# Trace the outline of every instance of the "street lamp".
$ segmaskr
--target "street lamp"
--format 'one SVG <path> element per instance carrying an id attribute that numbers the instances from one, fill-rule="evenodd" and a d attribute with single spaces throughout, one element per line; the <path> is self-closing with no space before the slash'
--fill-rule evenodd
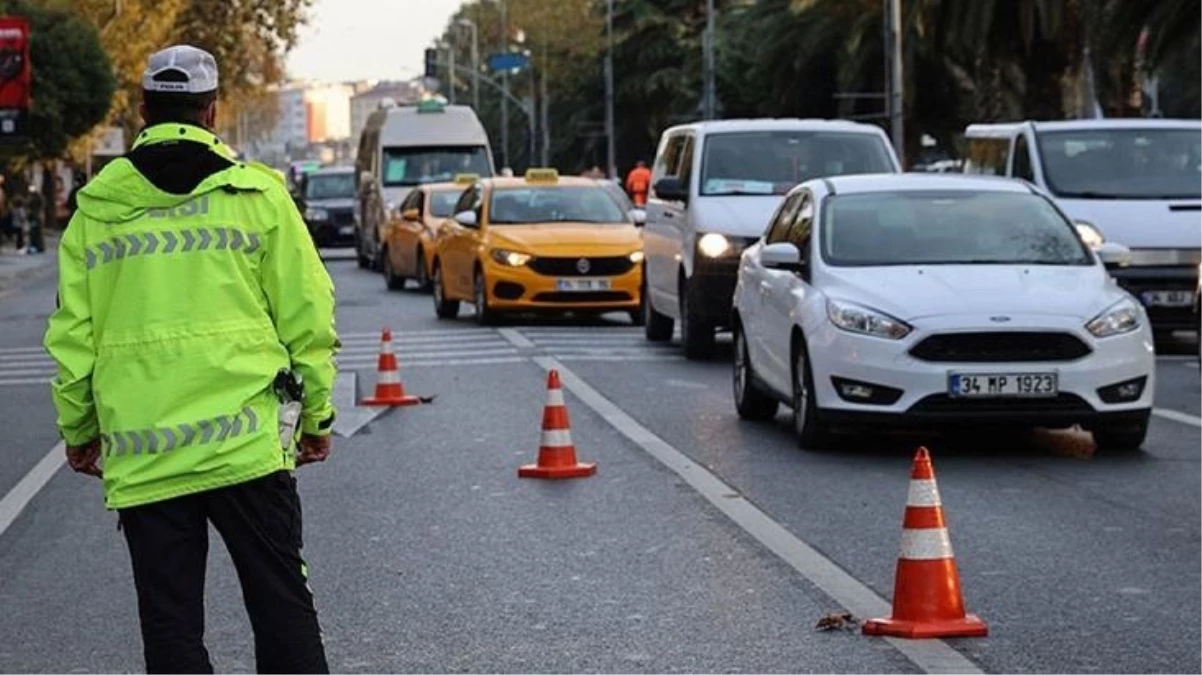
<path id="1" fill-rule="evenodd" d="M 480 70 L 479 61 L 479 53 L 478 26 L 475 21 L 468 18 L 460 18 L 457 22 L 458 25 L 470 28 L 472 33 L 472 45 L 471 52 L 473 75 L 472 81 L 473 93 L 473 107 L 479 115 L 480 108 L 479 87 L 479 74 Z"/>
<path id="2" fill-rule="evenodd" d="M 605 130 L 607 141 L 607 167 L 606 172 L 611 180 L 616 178 L 616 171 L 614 119 L 614 106 L 613 39 L 613 0 L 606 0 L 606 25 L 607 47 L 604 67 L 605 91 Z"/>

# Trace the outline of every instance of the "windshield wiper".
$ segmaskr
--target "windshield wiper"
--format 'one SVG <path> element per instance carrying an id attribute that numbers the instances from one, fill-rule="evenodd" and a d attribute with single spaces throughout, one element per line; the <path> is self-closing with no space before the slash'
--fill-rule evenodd
<path id="1" fill-rule="evenodd" d="M 1066 198 L 1096 199 L 1105 200 L 1115 200 L 1133 198 L 1126 196 L 1087 190 L 1086 191 L 1066 192 L 1060 192 L 1058 196 Z"/>
<path id="2" fill-rule="evenodd" d="M 730 190 L 714 192 L 707 192 L 702 196 L 774 196 L 774 193 L 769 192 L 741 190 L 735 189 L 737 190 Z"/>

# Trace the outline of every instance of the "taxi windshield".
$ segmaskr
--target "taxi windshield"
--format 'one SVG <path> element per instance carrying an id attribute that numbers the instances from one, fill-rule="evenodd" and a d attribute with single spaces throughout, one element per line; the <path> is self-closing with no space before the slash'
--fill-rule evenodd
<path id="1" fill-rule="evenodd" d="M 1033 194 L 963 191 L 917 191 L 913 192 L 851 194 L 829 197 L 824 208 L 821 236 L 822 258 L 832 266 L 938 265 L 963 264 L 1090 265 L 1092 259 L 1067 220 L 1044 198 Z"/>
<path id="2" fill-rule="evenodd" d="M 350 173 L 339 173 L 337 174 L 310 174 L 306 180 L 305 197 L 310 200 L 347 199 L 355 198 L 354 176 Z"/>
<path id="3" fill-rule="evenodd" d="M 431 216 L 439 218 L 446 218 L 451 217 L 454 213 L 455 207 L 462 193 L 461 191 L 446 190 L 436 191 L 431 193 L 429 203 L 429 209 Z"/>
<path id="4" fill-rule="evenodd" d="M 1038 139 L 1047 185 L 1059 196 L 1068 198 L 1109 199 L 1198 199 L 1202 193 L 1202 131 L 1187 129 L 1091 129 L 1075 131 L 1040 131 Z"/>
<path id="5" fill-rule="evenodd" d="M 491 172 L 486 148 L 482 146 L 470 147 L 393 147 L 384 149 L 382 180 L 384 186 L 407 186 L 450 181 L 457 175 L 468 173 L 489 176 Z"/>
<path id="6" fill-rule="evenodd" d="M 544 187 L 532 186 L 494 189 L 489 206 L 489 223 L 495 225 L 509 225 L 566 222 L 609 224 L 627 224 L 627 218 L 613 197 L 597 185 L 558 185 Z"/>
<path id="7" fill-rule="evenodd" d="M 775 131 L 757 131 L 710 134 L 706 137 L 701 169 L 701 195 L 783 195 L 795 185 L 815 177 L 851 174 L 893 172 L 894 168 L 885 142 L 875 134 L 839 132 Z"/>

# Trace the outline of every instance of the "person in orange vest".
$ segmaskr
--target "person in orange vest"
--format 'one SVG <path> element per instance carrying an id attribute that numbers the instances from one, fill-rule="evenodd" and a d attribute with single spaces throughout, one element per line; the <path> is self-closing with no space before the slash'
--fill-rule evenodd
<path id="1" fill-rule="evenodd" d="M 635 206 L 643 207 L 646 203 L 651 181 L 651 172 L 644 161 L 639 160 L 635 168 L 628 174 L 626 182 L 626 189 L 629 194 Z"/>

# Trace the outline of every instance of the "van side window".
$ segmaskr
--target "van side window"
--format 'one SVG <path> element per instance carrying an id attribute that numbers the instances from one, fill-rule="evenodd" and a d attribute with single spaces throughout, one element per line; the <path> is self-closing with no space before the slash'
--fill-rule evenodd
<path id="1" fill-rule="evenodd" d="M 1031 182 L 1035 181 L 1029 149 L 1025 134 L 1021 134 L 1016 137 L 1014 152 L 1012 172 L 1012 177 L 1023 179 Z"/>
<path id="2" fill-rule="evenodd" d="M 679 178 L 682 184 L 688 189 L 690 185 L 691 176 L 694 162 L 694 150 L 695 144 L 693 135 L 689 134 L 685 138 L 683 147 L 677 169 L 675 173 Z"/>
<path id="3" fill-rule="evenodd" d="M 653 170 L 652 185 L 665 177 L 678 175 L 678 169 L 686 138 L 683 133 L 670 137 L 663 152 L 657 160 Z"/>
<path id="4" fill-rule="evenodd" d="M 968 158 L 965 165 L 965 173 L 1002 176 L 1006 174 L 1009 150 L 1009 146 L 1011 142 L 1009 138 L 969 138 Z"/>
<path id="5" fill-rule="evenodd" d="M 792 224 L 801 203 L 802 193 L 796 193 L 787 197 L 777 212 L 766 234 L 766 244 L 772 244 L 788 242 Z"/>

